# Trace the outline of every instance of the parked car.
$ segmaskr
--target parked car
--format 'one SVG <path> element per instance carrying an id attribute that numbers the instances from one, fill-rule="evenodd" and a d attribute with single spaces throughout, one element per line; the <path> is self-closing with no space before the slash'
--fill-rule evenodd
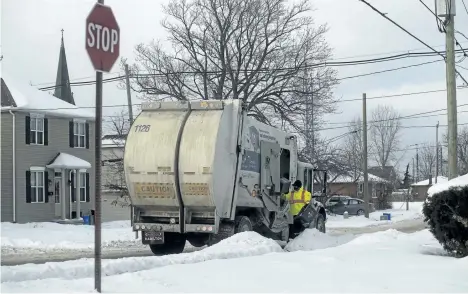
<path id="1" fill-rule="evenodd" d="M 336 195 L 334 196 L 333 196 L 326 201 L 325 205 L 327 208 L 335 205 L 342 200 L 351 199 L 351 197 L 349 196 L 344 196 Z"/>
<path id="2" fill-rule="evenodd" d="M 349 215 L 364 215 L 365 211 L 365 203 L 362 199 L 350 198 L 344 198 L 342 199 L 334 205 L 328 208 L 332 213 L 339 214 L 344 214 L 345 211 L 347 211 Z M 373 204 L 370 204 L 370 210 L 371 212 L 375 211 Z"/>

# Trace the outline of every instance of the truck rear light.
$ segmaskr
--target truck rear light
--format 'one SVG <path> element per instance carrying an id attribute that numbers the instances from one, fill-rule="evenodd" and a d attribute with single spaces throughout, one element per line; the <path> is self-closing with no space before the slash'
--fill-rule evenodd
<path id="1" fill-rule="evenodd" d="M 138 230 L 140 229 L 140 226 L 139 225 L 135 225 L 135 229 Z"/>
<path id="2" fill-rule="evenodd" d="M 202 228 L 203 231 L 206 231 L 207 229 L 206 225 L 205 227 L 204 225 Z"/>
<path id="3" fill-rule="evenodd" d="M 145 224 L 144 226 L 143 224 L 141 227 L 142 230 L 145 230 L 146 228 Z"/>
<path id="4" fill-rule="evenodd" d="M 210 231 L 210 232 L 214 229 L 211 227 L 212 226 L 208 227 L 208 231 Z"/>
<path id="5" fill-rule="evenodd" d="M 175 224 L 176 221 L 175 218 L 170 218 L 170 222 L 171 224 Z"/>

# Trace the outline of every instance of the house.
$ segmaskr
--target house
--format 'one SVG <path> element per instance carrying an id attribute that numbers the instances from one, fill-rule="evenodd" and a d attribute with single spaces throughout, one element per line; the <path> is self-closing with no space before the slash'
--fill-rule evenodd
<path id="1" fill-rule="evenodd" d="M 397 178 L 398 176 L 393 166 L 386 166 L 382 167 L 378 166 L 373 166 L 375 167 L 369 167 L 368 172 L 385 180 L 386 180 L 395 185 L 397 184 Z"/>
<path id="2" fill-rule="evenodd" d="M 354 177 L 349 175 L 331 176 L 329 177 L 330 181 L 328 184 L 328 195 L 341 195 L 354 197 L 359 198 L 363 198 L 364 181 L 362 172 L 358 177 Z M 381 194 L 390 193 L 389 190 L 391 191 L 390 184 L 389 182 L 375 175 L 368 173 L 368 191 L 370 196 L 374 198 Z"/>
<path id="3" fill-rule="evenodd" d="M 412 184 L 410 189 L 410 193 L 414 201 L 422 201 L 426 199 L 428 190 L 432 185 L 436 184 L 436 179 L 437 178 L 433 177 L 428 179 Z M 443 183 L 448 181 L 448 178 L 443 176 L 438 176 L 437 179 L 437 183 Z"/>
<path id="4" fill-rule="evenodd" d="M 94 171 L 92 167 L 95 159 L 94 148 L 94 112 L 76 107 L 70 87 L 64 46 L 62 37 L 58 70 L 54 96 L 39 90 L 8 75 L 3 71 L 1 77 L 1 195 L 1 221 L 20 223 L 72 219 L 88 213 L 94 208 Z"/>

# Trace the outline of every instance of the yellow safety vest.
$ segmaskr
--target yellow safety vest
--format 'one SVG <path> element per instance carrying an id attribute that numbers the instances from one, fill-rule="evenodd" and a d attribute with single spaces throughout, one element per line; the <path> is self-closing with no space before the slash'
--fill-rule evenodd
<path id="1" fill-rule="evenodd" d="M 286 195 L 286 200 L 289 201 L 290 205 L 290 211 L 293 216 L 296 216 L 301 210 L 305 205 L 311 201 L 311 193 L 307 191 L 301 187 L 298 191 L 292 191 Z"/>

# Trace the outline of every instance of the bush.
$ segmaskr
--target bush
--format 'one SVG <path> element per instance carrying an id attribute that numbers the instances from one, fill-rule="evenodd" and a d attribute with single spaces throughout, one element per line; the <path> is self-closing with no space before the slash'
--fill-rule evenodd
<path id="1" fill-rule="evenodd" d="M 438 193 L 427 199 L 423 206 L 423 213 L 425 217 L 425 221 L 429 224 L 431 232 L 434 236 L 441 244 L 446 251 L 455 256 L 460 257 L 468 256 L 468 186 L 463 188 L 454 188 Z"/>

